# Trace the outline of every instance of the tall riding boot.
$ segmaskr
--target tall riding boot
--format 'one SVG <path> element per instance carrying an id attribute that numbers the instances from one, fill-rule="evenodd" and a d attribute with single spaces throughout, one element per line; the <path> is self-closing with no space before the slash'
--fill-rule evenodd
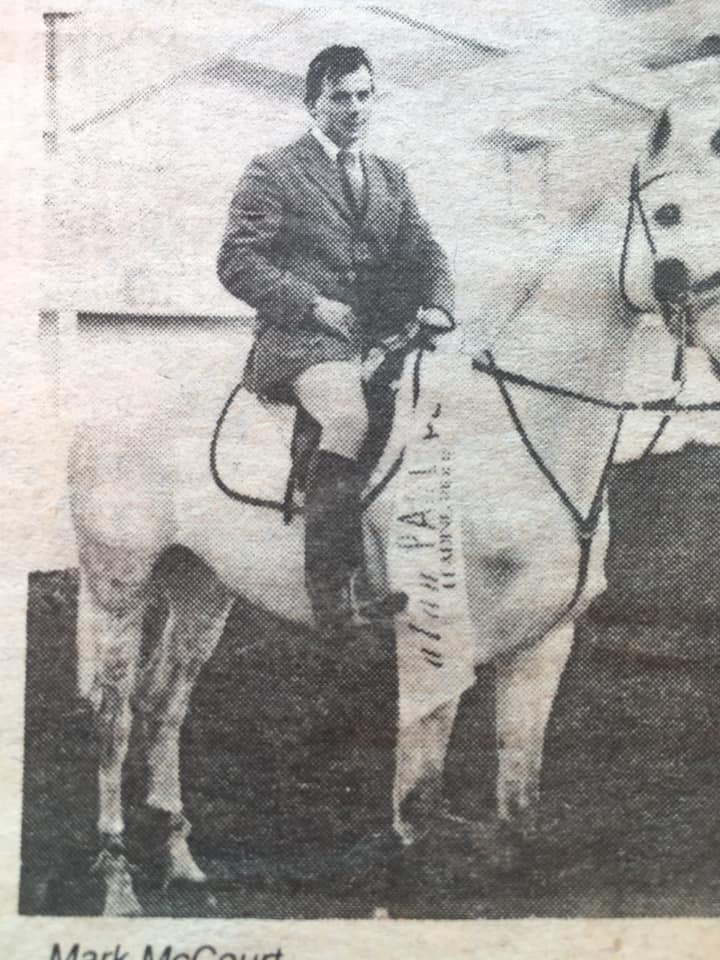
<path id="1" fill-rule="evenodd" d="M 332 452 L 321 449 L 314 453 L 310 463 L 305 494 L 305 561 L 306 583 L 317 625 L 321 630 L 347 626 L 352 618 L 350 586 L 352 576 L 362 565 L 363 558 L 360 507 L 360 484 L 358 466 L 355 461 Z"/>
<path id="2" fill-rule="evenodd" d="M 356 462 L 321 449 L 311 459 L 305 491 L 306 582 L 317 626 L 326 641 L 328 656 L 312 704 L 314 720 L 306 745 L 305 762 L 322 784 L 322 808 L 327 818 L 323 832 L 324 841 L 332 845 L 334 870 L 340 854 L 346 859 L 345 876 L 362 876 L 366 887 L 375 882 L 379 867 L 374 856 L 375 842 L 367 838 L 390 833 L 389 813 L 394 763 L 395 714 L 397 701 L 395 653 L 392 632 L 378 623 L 377 610 L 368 618 L 373 603 L 358 604 L 354 585 L 363 566 L 361 515 L 361 480 Z M 333 872 L 332 891 L 339 881 Z"/>
<path id="3" fill-rule="evenodd" d="M 305 519 L 305 561 L 306 583 L 317 626 L 321 631 L 364 627 L 373 624 L 390 624 L 394 616 L 404 609 L 408 599 L 404 593 L 390 593 L 382 597 L 373 596 L 364 573 L 364 556 L 361 513 L 361 478 L 359 466 L 355 461 L 320 448 L 313 456 L 310 463 L 306 488 Z"/>

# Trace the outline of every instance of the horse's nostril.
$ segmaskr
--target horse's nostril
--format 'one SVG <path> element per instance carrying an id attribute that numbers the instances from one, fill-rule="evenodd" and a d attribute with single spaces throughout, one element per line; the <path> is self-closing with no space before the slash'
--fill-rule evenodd
<path id="1" fill-rule="evenodd" d="M 662 303 L 671 303 L 683 298 L 689 288 L 689 272 L 685 263 L 677 258 L 669 258 L 656 262 L 654 272 L 654 289 L 657 300 Z"/>
<path id="2" fill-rule="evenodd" d="M 718 128 L 713 135 L 711 139 L 710 144 L 712 151 L 720 156 L 720 128 Z"/>

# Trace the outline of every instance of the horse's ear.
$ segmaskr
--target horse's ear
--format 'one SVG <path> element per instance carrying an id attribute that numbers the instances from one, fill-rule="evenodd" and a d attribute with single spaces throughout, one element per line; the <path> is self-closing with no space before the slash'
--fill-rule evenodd
<path id="1" fill-rule="evenodd" d="M 711 138 L 710 143 L 711 148 L 714 153 L 720 156 L 720 126 L 715 132 Z"/>
<path id="2" fill-rule="evenodd" d="M 668 111 L 666 108 L 659 118 L 651 135 L 650 139 L 649 150 L 651 158 L 655 158 L 665 149 L 669 142 L 672 130 L 672 125 Z"/>

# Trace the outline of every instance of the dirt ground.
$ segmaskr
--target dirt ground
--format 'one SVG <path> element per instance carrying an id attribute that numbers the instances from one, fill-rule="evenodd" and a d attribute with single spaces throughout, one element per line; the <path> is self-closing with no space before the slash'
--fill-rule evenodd
<path id="1" fill-rule="evenodd" d="M 143 771 L 131 756 L 126 783 L 130 845 L 141 868 L 136 882 L 145 908 L 151 914 L 281 917 L 366 916 L 381 902 L 397 917 L 713 915 L 720 909 L 720 837 L 717 830 L 720 766 L 720 451 L 696 447 L 618 469 L 611 487 L 612 542 L 608 561 L 609 588 L 580 625 L 547 732 L 541 815 L 534 832 L 505 838 L 462 819 L 489 822 L 495 770 L 492 670 L 479 670 L 477 686 L 465 696 L 451 746 L 444 790 L 451 816 L 403 855 L 392 843 L 388 825 L 396 693 L 391 656 L 362 692 L 358 719 L 341 713 L 329 727 L 315 708 L 326 664 L 304 633 L 238 602 L 215 655 L 197 684 L 183 738 L 183 769 L 186 811 L 193 825 L 192 847 L 211 878 L 209 893 L 161 890 L 148 869 L 160 831 L 136 802 Z M 76 570 L 33 573 L 29 581 L 23 853 L 20 910 L 32 914 L 88 914 L 97 910 L 97 889 L 90 876 L 95 842 L 95 746 L 89 714 L 74 695 Z M 162 611 L 148 615 L 148 643 Z"/>

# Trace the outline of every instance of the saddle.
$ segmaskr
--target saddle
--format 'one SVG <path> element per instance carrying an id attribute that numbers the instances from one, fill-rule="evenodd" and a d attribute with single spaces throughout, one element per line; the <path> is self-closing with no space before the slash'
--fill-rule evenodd
<path id="1" fill-rule="evenodd" d="M 281 401 L 267 401 L 238 384 L 229 397 L 216 423 L 210 450 L 210 469 L 216 484 L 225 495 L 240 502 L 281 511 L 286 524 L 302 509 L 309 460 L 319 444 L 321 428 L 300 405 Z M 385 450 L 394 425 L 397 383 L 409 354 L 432 348 L 416 331 L 397 338 L 399 344 L 386 350 L 384 359 L 364 386 L 369 420 L 367 437 L 359 458 L 362 479 L 367 483 Z"/>

